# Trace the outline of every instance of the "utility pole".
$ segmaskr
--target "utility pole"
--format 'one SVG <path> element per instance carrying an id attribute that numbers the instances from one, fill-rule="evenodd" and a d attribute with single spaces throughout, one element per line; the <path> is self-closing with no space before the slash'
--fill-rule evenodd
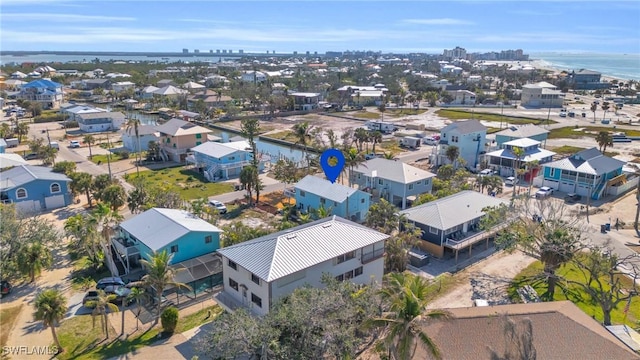
<path id="1" fill-rule="evenodd" d="M 109 179 L 112 180 L 112 173 L 110 163 L 111 154 L 109 137 L 107 132 L 106 138 L 107 136 L 107 151 L 108 149 L 107 159 L 108 165 Z"/>
<path id="2" fill-rule="evenodd" d="M 51 146 L 51 142 L 49 133 L 49 129 L 47 127 L 46 132 L 47 134 L 47 138 L 49 146 Z"/>

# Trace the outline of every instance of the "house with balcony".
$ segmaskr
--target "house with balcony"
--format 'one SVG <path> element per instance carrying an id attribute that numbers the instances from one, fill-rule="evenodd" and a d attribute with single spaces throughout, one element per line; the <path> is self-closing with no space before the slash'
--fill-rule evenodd
<path id="1" fill-rule="evenodd" d="M 118 130 L 122 127 L 126 120 L 125 115 L 120 112 L 89 112 L 76 115 L 76 119 L 78 123 L 80 130 L 87 133 L 96 132 L 101 132 L 114 130 Z"/>
<path id="2" fill-rule="evenodd" d="M 190 149 L 206 142 L 208 134 L 212 133 L 211 130 L 183 120 L 173 118 L 167 122 L 154 128 L 159 132 L 159 139 L 161 155 L 164 159 L 182 163 L 187 157 L 187 153 Z"/>
<path id="3" fill-rule="evenodd" d="M 258 316 L 267 314 L 275 302 L 291 293 L 297 288 L 305 286 L 324 287 L 321 281 L 324 274 L 329 274 L 340 281 L 349 281 L 359 284 L 380 284 L 383 278 L 385 241 L 390 236 L 336 216 L 333 216 L 217 250 L 222 259 L 223 273 L 223 290 L 215 295 L 216 302 L 229 311 L 244 307 Z"/>
<path id="4" fill-rule="evenodd" d="M 336 183 L 332 183 L 325 179 L 311 175 L 307 175 L 294 186 L 296 205 L 301 212 L 305 213 L 312 212 L 322 207 L 330 212 L 330 214 L 335 215 L 360 223 L 364 221 L 369 210 L 371 194 L 363 191 Z"/>
<path id="5" fill-rule="evenodd" d="M 556 153 L 539 147 L 541 144 L 539 141 L 528 138 L 519 139 L 508 141 L 502 144 L 502 149 L 486 153 L 487 164 L 502 176 L 518 176 L 517 169 L 528 169 L 524 176 L 524 180 L 528 182 L 532 181 L 538 174 L 541 165 L 551 162 Z M 522 152 L 520 159 L 516 154 L 517 148 Z M 538 166 L 531 166 L 536 162 Z"/>
<path id="6" fill-rule="evenodd" d="M 309 111 L 319 108 L 318 102 L 322 99 L 322 94 L 318 93 L 300 92 L 291 92 L 287 95 L 292 98 L 293 98 L 294 110 Z"/>
<path id="7" fill-rule="evenodd" d="M 626 177 L 622 170 L 625 162 L 605 156 L 595 148 L 586 149 L 568 157 L 560 160 L 548 163 L 543 165 L 543 177 L 541 185 L 550 187 L 560 192 L 569 193 L 575 193 L 584 196 L 590 196 L 593 200 L 597 200 L 601 198 L 610 190 L 621 182 L 625 181 Z"/>
<path id="8" fill-rule="evenodd" d="M 210 182 L 224 180 L 239 176 L 243 168 L 251 164 L 253 157 L 250 145 L 246 140 L 224 143 L 207 141 L 191 149 L 192 155 L 187 156 L 186 161 L 193 164 Z M 265 159 L 261 158 L 259 162 L 259 171 L 263 171 Z"/>
<path id="9" fill-rule="evenodd" d="M 62 84 L 57 83 L 47 79 L 38 79 L 21 86 L 19 93 L 16 96 L 16 98 L 32 102 L 39 103 L 43 109 L 57 109 L 63 101 L 63 91 Z"/>
<path id="10" fill-rule="evenodd" d="M 436 161 L 438 166 L 451 163 L 446 154 L 448 146 L 456 146 L 459 150 L 459 155 L 466 163 L 466 168 L 476 169 L 480 161 L 480 156 L 485 151 L 486 145 L 486 136 L 487 128 L 476 120 L 468 120 L 464 121 L 456 121 L 444 127 L 440 132 L 440 139 L 437 150 L 437 159 Z"/>
<path id="11" fill-rule="evenodd" d="M 101 108 L 83 104 L 77 104 L 79 105 L 71 104 L 62 104 L 60 107 L 60 113 L 66 117 L 66 120 L 73 121 L 78 121 L 79 115 L 99 113 L 106 113 L 108 110 Z"/>
<path id="12" fill-rule="evenodd" d="M 581 69 L 577 71 L 572 71 L 569 75 L 567 79 L 569 84 L 572 85 L 575 90 L 588 90 L 607 89 L 612 85 L 608 82 L 601 82 L 601 73 L 594 71 L 585 69 Z"/>
<path id="13" fill-rule="evenodd" d="M 139 125 L 137 137 L 134 128 L 123 130 L 122 135 L 123 147 L 131 152 L 147 151 L 149 147 L 149 142 L 158 142 L 159 137 L 159 133 L 153 125 Z"/>
<path id="14" fill-rule="evenodd" d="M 351 181 L 356 184 L 358 189 L 370 193 L 373 201 L 378 201 L 384 199 L 398 207 L 404 209 L 408 206 L 409 202 L 415 200 L 419 195 L 431 192 L 433 179 L 435 174 L 404 163 L 400 161 L 379 158 L 375 158 L 365 162 L 351 170 Z"/>
<path id="15" fill-rule="evenodd" d="M 242 73 L 241 77 L 241 81 L 247 83 L 261 83 L 266 81 L 267 79 L 267 74 L 263 72 L 259 71 L 252 70 L 250 71 L 246 71 Z"/>
<path id="16" fill-rule="evenodd" d="M 42 166 L 18 165 L 7 170 L 0 172 L 0 200 L 4 203 L 14 203 L 17 209 L 25 214 L 54 209 L 67 206 L 72 203 L 72 198 L 69 185 L 72 180 L 65 175 L 53 172 L 51 168 Z"/>
<path id="17" fill-rule="evenodd" d="M 452 96 L 453 100 L 446 105 L 465 106 L 472 106 L 476 104 L 476 94 L 468 90 L 457 90 L 445 91 Z"/>
<path id="18" fill-rule="evenodd" d="M 518 126 L 513 125 L 505 129 L 495 133 L 495 137 L 496 145 L 498 149 L 502 149 L 504 143 L 509 141 L 527 138 L 537 141 L 541 143 L 546 143 L 548 136 L 549 131 L 541 127 L 534 125 L 531 124 Z"/>
<path id="19" fill-rule="evenodd" d="M 160 208 L 152 208 L 125 221 L 118 225 L 115 237 L 111 239 L 112 255 L 107 262 L 112 273 L 116 276 L 125 275 L 141 269 L 140 259 L 149 260 L 153 253 L 165 251 L 173 256 L 170 265 L 175 265 L 186 261 L 213 254 L 220 246 L 220 237 L 222 230 L 202 219 L 184 210 Z"/>
<path id="20" fill-rule="evenodd" d="M 454 254 L 457 263 L 459 251 L 468 249 L 470 257 L 473 245 L 484 241 L 487 247 L 489 237 L 502 227 L 500 226 L 486 231 L 480 229 L 480 221 L 486 213 L 482 210 L 487 207 L 491 207 L 510 204 L 506 200 L 486 195 L 475 191 L 465 190 L 452 195 L 401 211 L 400 214 L 405 216 L 413 224 L 422 230 L 422 237 L 416 246 L 440 258 Z"/>
<path id="21" fill-rule="evenodd" d="M 563 107 L 565 96 L 555 85 L 545 82 L 539 82 L 539 83 L 523 85 L 521 95 L 521 106 L 533 108 L 559 108 Z"/>

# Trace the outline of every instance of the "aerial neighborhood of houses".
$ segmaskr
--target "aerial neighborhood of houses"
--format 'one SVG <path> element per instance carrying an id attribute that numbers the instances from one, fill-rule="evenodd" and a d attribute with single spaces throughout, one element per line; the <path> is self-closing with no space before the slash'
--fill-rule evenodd
<path id="1" fill-rule="evenodd" d="M 426 358 L 437 353 L 448 359 L 489 358 L 489 348 L 508 353 L 503 329 L 510 324 L 534 329 L 524 348 L 535 348 L 539 358 L 636 359 L 640 353 L 640 335 L 634 329 L 640 319 L 640 301 L 637 286 L 637 194 L 640 188 L 640 89 L 637 81 L 611 81 L 590 70 L 560 71 L 539 67 L 518 49 L 477 55 L 458 47 L 436 55 L 359 52 L 221 57 L 220 62 L 110 61 L 2 65 L 0 80 L 2 113 L 0 147 L 0 194 L 3 226 L 0 247 L 2 307 L 27 292 L 38 293 L 36 303 L 57 296 L 74 312 L 44 323 L 67 336 L 55 337 L 55 346 L 71 359 L 84 351 L 100 353 L 104 345 L 78 349 L 64 326 L 100 315 L 108 324 L 86 336 L 122 335 L 122 347 L 143 335 L 137 321 L 155 331 L 174 332 L 168 320 L 175 309 L 179 332 L 192 322 L 210 339 L 189 351 L 221 358 L 258 354 L 267 359 L 277 346 L 246 339 L 245 347 L 228 347 L 240 338 L 238 327 L 261 321 L 277 328 L 275 341 L 286 355 L 313 348 L 315 358 L 370 356 L 365 358 Z M 410 344 L 431 338 L 434 347 L 418 347 L 411 357 L 397 357 L 403 338 L 394 327 L 398 322 L 412 328 Z M 336 181 L 324 176 L 319 155 L 336 148 L 345 159 Z M 294 319 L 307 319 L 322 340 L 308 338 L 294 326 Z M 599 287 L 576 276 L 577 271 L 601 279 L 625 278 Z M 448 316 L 425 322 L 415 320 L 439 307 Z M 21 316 L 11 330 L 10 341 L 24 330 Z M 340 335 L 357 345 L 337 349 Z M 617 262 L 594 270 L 594 259 Z M 51 270 L 65 268 L 65 278 L 53 278 Z"/>

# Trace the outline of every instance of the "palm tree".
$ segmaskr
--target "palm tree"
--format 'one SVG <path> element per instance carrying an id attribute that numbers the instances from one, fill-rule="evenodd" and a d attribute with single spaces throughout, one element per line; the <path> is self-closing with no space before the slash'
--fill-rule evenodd
<path id="1" fill-rule="evenodd" d="M 366 129 L 362 128 L 357 128 L 354 133 L 354 137 L 355 139 L 358 152 L 361 152 L 363 147 L 364 143 L 368 141 L 369 137 L 369 133 Z"/>
<path id="2" fill-rule="evenodd" d="M 111 312 L 119 312 L 118 306 L 112 303 L 116 298 L 116 294 L 107 294 L 102 290 L 97 290 L 98 295 L 95 300 L 89 301 L 87 305 L 95 308 L 92 312 L 92 316 L 94 321 L 94 328 L 95 326 L 95 317 L 100 315 L 102 330 L 108 340 L 109 336 L 109 326 L 108 319 L 107 315 Z"/>
<path id="3" fill-rule="evenodd" d="M 18 136 L 18 141 L 21 142 L 22 142 L 22 137 L 27 135 L 29 130 L 29 124 L 25 122 L 21 122 L 17 124 L 16 129 L 16 133 Z"/>
<path id="4" fill-rule="evenodd" d="M 52 259 L 51 251 L 39 241 L 35 241 L 25 245 L 21 251 L 17 255 L 18 259 L 18 263 L 20 270 L 23 274 L 28 275 L 32 284 L 35 280 L 35 277 L 39 275 L 43 269 L 51 265 Z"/>
<path id="5" fill-rule="evenodd" d="M 324 204 L 319 206 L 321 207 L 319 207 L 313 211 L 313 214 L 316 219 L 323 219 L 328 217 L 331 216 L 332 212 L 332 208 L 331 207 L 325 208 Z"/>
<path id="6" fill-rule="evenodd" d="M 607 110 L 611 107 L 610 106 L 609 102 L 603 102 L 601 106 L 601 107 L 603 111 L 604 109 L 603 120 L 605 119 Z"/>
<path id="7" fill-rule="evenodd" d="M 383 158 L 389 160 L 395 160 L 396 158 L 394 153 L 390 151 L 383 153 Z"/>
<path id="8" fill-rule="evenodd" d="M 139 163 L 141 159 L 141 149 L 139 132 L 140 120 L 136 118 L 129 118 L 128 122 L 126 124 L 125 131 L 130 134 L 132 130 L 134 131 L 136 138 L 137 142 L 136 161 L 136 172 L 138 176 L 139 174 Z"/>
<path id="9" fill-rule="evenodd" d="M 353 180 L 353 169 L 366 161 L 364 156 L 352 147 L 349 151 L 344 153 L 345 163 L 345 167 L 344 165 L 343 171 L 348 169 L 349 173 L 348 176 L 348 180 L 349 186 L 352 186 Z"/>
<path id="10" fill-rule="evenodd" d="M 596 142 L 598 143 L 600 152 L 604 153 L 606 150 L 607 146 L 613 146 L 613 139 L 609 132 L 605 131 L 600 131 L 596 137 Z"/>
<path id="11" fill-rule="evenodd" d="M 520 180 L 519 178 L 520 162 L 523 157 L 524 157 L 525 153 L 524 149 L 519 147 L 512 147 L 512 152 L 515 157 L 514 170 L 514 174 L 518 180 Z M 514 199 L 515 197 L 516 191 L 516 187 L 519 181 L 514 185 L 512 196 Z"/>
<path id="12" fill-rule="evenodd" d="M 144 288 L 138 287 L 133 287 L 127 299 L 129 301 L 133 301 L 135 302 L 137 306 L 136 315 L 136 330 L 138 330 L 139 326 L 139 318 L 142 308 L 142 306 L 141 301 L 147 298 L 148 294 L 145 292 Z"/>
<path id="13" fill-rule="evenodd" d="M 366 323 L 366 327 L 376 327 L 385 329 L 381 342 L 389 350 L 389 359 L 412 359 L 419 344 L 435 358 L 441 358 L 441 353 L 439 348 L 427 334 L 421 330 L 422 325 L 432 320 L 448 319 L 451 315 L 447 312 L 442 310 L 427 310 L 429 289 L 429 281 L 423 277 L 404 273 L 390 273 L 385 277 L 386 282 L 380 292 L 382 298 L 387 308 L 379 317 L 375 317 Z"/>
<path id="14" fill-rule="evenodd" d="M 312 128 L 307 121 L 300 123 L 296 123 L 293 127 L 294 132 L 297 140 L 295 144 L 303 145 L 303 156 L 307 161 L 307 169 L 309 166 L 309 161 L 306 156 L 307 150 L 307 138 L 309 137 L 309 133 Z"/>
<path id="15" fill-rule="evenodd" d="M 374 131 L 374 132 L 370 134 L 370 139 L 373 143 L 373 147 L 372 152 L 375 153 L 376 144 L 382 142 L 382 133 L 378 131 Z"/>
<path id="16" fill-rule="evenodd" d="M 87 145 L 88 143 L 90 155 L 89 156 L 90 160 L 92 157 L 92 150 L 91 145 L 95 143 L 95 138 L 91 135 L 89 134 L 84 136 L 83 140 Z"/>
<path id="17" fill-rule="evenodd" d="M 534 160 L 527 163 L 527 167 L 530 174 L 530 178 L 528 191 L 528 195 L 531 195 L 531 191 L 533 183 L 533 180 L 534 176 L 540 168 L 540 164 L 539 160 Z"/>
<path id="18" fill-rule="evenodd" d="M 39 293 L 36 297 L 34 305 L 36 311 L 35 311 L 34 316 L 35 320 L 42 321 L 44 327 L 50 327 L 55 344 L 56 344 L 58 353 L 63 352 L 63 348 L 61 346 L 56 333 L 55 328 L 64 317 L 67 311 L 66 299 L 58 289 L 47 289 Z"/>
<path id="19" fill-rule="evenodd" d="M 72 190 L 73 190 L 79 193 L 83 191 L 86 195 L 89 208 L 92 208 L 91 191 L 93 184 L 93 178 L 91 174 L 83 172 L 77 172 L 70 175 L 70 178 L 72 179 L 71 186 Z"/>
<path id="20" fill-rule="evenodd" d="M 597 111 L 598 107 L 596 103 L 595 102 L 593 103 L 592 104 L 590 109 L 593 113 L 594 118 L 593 122 L 595 123 L 596 121 L 596 117 L 595 112 Z"/>
<path id="21" fill-rule="evenodd" d="M 452 165 L 454 165 L 454 169 L 456 166 L 456 160 L 459 156 L 460 155 L 460 151 L 458 147 L 453 145 L 449 146 L 448 146 L 445 152 L 445 155 Z"/>
<path id="22" fill-rule="evenodd" d="M 384 113 L 386 110 L 386 106 L 384 102 L 382 102 L 378 107 L 379 112 L 380 110 L 381 116 L 381 121 L 384 121 Z"/>
<path id="23" fill-rule="evenodd" d="M 154 290 L 156 296 L 157 306 L 157 316 L 159 317 L 162 305 L 162 298 L 165 288 L 169 286 L 180 287 L 191 289 L 188 285 L 181 283 L 175 281 L 176 270 L 170 266 L 173 254 L 169 254 L 165 249 L 161 252 L 154 252 L 149 260 L 144 259 L 140 260 L 147 273 L 142 279 L 143 282 Z"/>
<path id="24" fill-rule="evenodd" d="M 50 146 L 44 146 L 40 148 L 39 154 L 41 157 L 44 166 L 45 165 L 51 165 L 55 164 L 55 159 L 57 155 L 58 151 L 59 150 Z"/>

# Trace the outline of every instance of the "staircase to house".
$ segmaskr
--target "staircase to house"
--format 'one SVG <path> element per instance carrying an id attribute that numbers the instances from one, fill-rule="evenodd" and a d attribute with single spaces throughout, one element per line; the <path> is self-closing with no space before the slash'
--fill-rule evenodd
<path id="1" fill-rule="evenodd" d="M 595 200 L 599 199 L 604 191 L 606 187 L 606 177 L 603 176 L 602 180 L 600 182 L 597 186 L 595 190 L 592 194 L 592 199 Z"/>

